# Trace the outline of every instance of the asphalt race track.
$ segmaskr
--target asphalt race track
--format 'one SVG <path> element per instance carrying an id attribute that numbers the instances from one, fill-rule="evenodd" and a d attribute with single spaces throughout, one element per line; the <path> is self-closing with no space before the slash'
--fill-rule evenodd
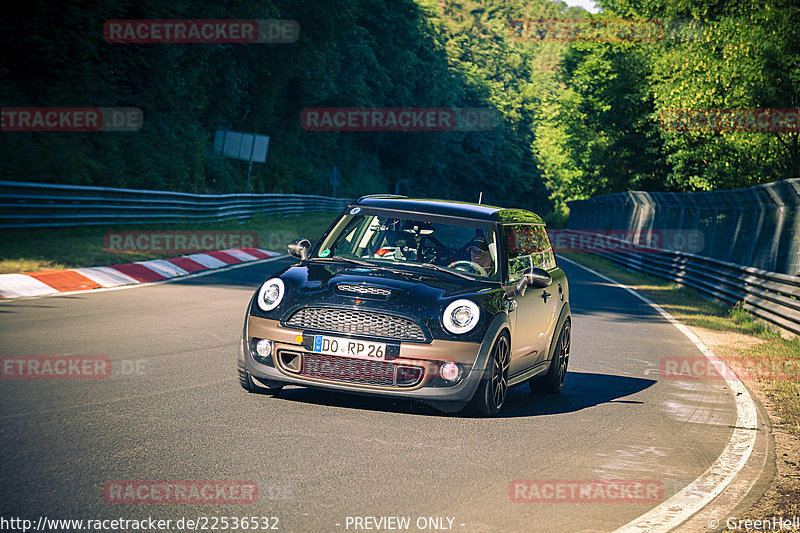
<path id="1" fill-rule="evenodd" d="M 574 320 L 572 356 L 563 394 L 531 393 L 525 385 L 512 390 L 501 418 L 485 419 L 439 413 L 422 405 L 287 387 L 275 398 L 245 393 L 236 381 L 235 352 L 248 299 L 260 282 L 291 260 L 286 257 L 177 282 L 120 290 L 0 302 L 0 356 L 108 356 L 113 369 L 109 378 L 92 380 L 46 379 L 0 379 L 0 513 L 3 517 L 84 519 L 214 517 L 277 517 L 277 530 L 290 532 L 369 531 L 355 526 L 354 517 L 410 517 L 411 531 L 436 531 L 434 526 L 459 532 L 518 531 L 612 531 L 661 503 L 620 501 L 566 503 L 514 502 L 508 489 L 515 480 L 649 480 L 662 484 L 665 500 L 704 473 L 724 449 L 738 420 L 733 395 L 723 380 L 665 380 L 658 369 L 661 358 L 701 355 L 689 340 L 640 299 L 574 265 L 563 264 L 569 276 Z M 104 485 L 115 480 L 249 480 L 258 484 L 258 502 L 249 504 L 113 504 L 104 500 Z"/>

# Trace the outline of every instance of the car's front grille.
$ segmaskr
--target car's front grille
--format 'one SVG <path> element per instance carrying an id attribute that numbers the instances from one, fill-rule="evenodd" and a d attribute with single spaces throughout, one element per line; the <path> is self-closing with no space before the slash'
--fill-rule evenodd
<path id="1" fill-rule="evenodd" d="M 413 381 L 405 380 L 398 383 L 394 377 L 396 366 L 395 364 L 382 361 L 372 361 L 311 353 L 303 353 L 302 358 L 302 365 L 300 374 L 305 377 L 359 384 L 386 386 L 412 387 L 420 382 L 424 373 L 420 370 Z"/>
<path id="2" fill-rule="evenodd" d="M 386 297 L 391 295 L 392 291 L 389 289 L 379 287 L 362 285 L 340 284 L 337 286 L 337 290 L 343 292 L 356 293 L 360 295 L 375 296 L 381 296 Z"/>
<path id="3" fill-rule="evenodd" d="M 388 386 L 392 386 L 394 382 L 394 364 L 378 361 L 371 361 L 318 354 L 307 353 L 303 355 L 301 375 L 314 378 L 342 381 L 353 383 Z"/>
<path id="4" fill-rule="evenodd" d="M 322 308 L 309 307 L 299 309 L 286 321 L 286 325 L 292 327 L 338 333 L 379 337 L 401 340 L 420 341 L 426 340 L 425 334 L 417 324 L 408 319 L 391 315 L 367 311 L 332 308 Z"/>

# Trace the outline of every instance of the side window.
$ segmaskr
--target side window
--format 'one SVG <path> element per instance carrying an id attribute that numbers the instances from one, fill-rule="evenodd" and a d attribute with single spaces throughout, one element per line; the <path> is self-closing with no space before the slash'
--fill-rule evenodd
<path id="1" fill-rule="evenodd" d="M 507 251 L 509 279 L 511 281 L 518 281 L 525 270 L 531 267 L 537 267 L 549 270 L 556 268 L 555 257 L 547 234 L 543 226 L 527 225 L 509 225 L 504 227 L 504 238 Z"/>
<path id="2" fill-rule="evenodd" d="M 539 236 L 539 240 L 542 249 L 544 266 L 542 267 L 546 270 L 552 270 L 557 268 L 557 265 L 553 248 L 546 230 L 544 226 L 535 226 L 535 230 Z"/>

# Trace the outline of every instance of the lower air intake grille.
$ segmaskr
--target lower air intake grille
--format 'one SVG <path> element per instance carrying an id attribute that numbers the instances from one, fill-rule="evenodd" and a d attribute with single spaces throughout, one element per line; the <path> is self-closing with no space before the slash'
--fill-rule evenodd
<path id="1" fill-rule="evenodd" d="M 318 354 L 304 353 L 303 358 L 301 375 L 313 378 L 332 380 L 353 383 L 386 386 L 392 386 L 394 382 L 394 364 L 380 361 L 371 361 Z"/>

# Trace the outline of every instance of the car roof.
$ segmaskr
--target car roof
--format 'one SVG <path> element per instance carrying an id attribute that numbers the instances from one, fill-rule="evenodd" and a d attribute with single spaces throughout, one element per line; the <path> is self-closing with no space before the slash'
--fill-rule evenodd
<path id="1" fill-rule="evenodd" d="M 543 220 L 536 214 L 526 210 L 518 209 L 510 209 L 488 205 L 437 199 L 415 198 L 393 195 L 371 195 L 359 198 L 353 205 L 419 213 L 423 213 L 481 220 L 503 223 L 525 223 L 544 224 Z"/>

